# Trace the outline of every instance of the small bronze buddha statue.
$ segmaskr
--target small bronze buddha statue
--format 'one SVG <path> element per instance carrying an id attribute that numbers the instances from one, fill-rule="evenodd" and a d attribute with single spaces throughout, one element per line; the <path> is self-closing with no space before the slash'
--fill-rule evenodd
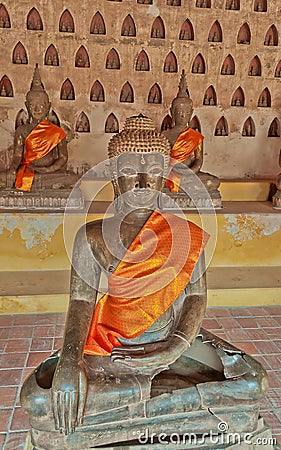
<path id="1" fill-rule="evenodd" d="M 171 107 L 171 114 L 173 122 L 173 126 L 162 133 L 168 138 L 171 145 L 171 155 L 170 165 L 172 169 L 166 184 L 166 195 L 170 192 L 175 201 L 183 194 L 191 197 L 193 201 L 190 205 L 204 206 L 204 200 L 208 203 L 204 194 L 205 189 L 208 193 L 207 197 L 212 199 L 212 203 L 214 207 L 221 207 L 221 198 L 218 190 L 220 183 L 219 179 L 213 175 L 201 171 L 203 160 L 203 137 L 200 132 L 189 127 L 189 123 L 193 112 L 193 103 L 188 94 L 184 69 L 182 72 L 177 96 L 173 99 Z M 192 174 L 195 174 L 198 178 L 198 183 Z M 187 199 L 185 207 L 190 204 Z"/>
<path id="2" fill-rule="evenodd" d="M 204 247 L 208 239 L 207 233 L 196 225 L 179 216 L 157 210 L 158 198 L 164 185 L 169 163 L 170 144 L 166 137 L 156 131 L 151 120 L 143 116 L 126 119 L 124 129 L 110 140 L 108 149 L 115 194 L 115 212 L 113 216 L 85 224 L 77 233 L 73 251 L 70 298 L 62 349 L 42 363 L 25 381 L 21 391 L 21 405 L 30 417 L 32 443 L 35 450 L 81 450 L 101 446 L 112 449 L 121 445 L 129 449 L 142 442 L 143 432 L 148 434 L 195 432 L 202 435 L 207 430 L 218 430 L 218 424 L 224 420 L 237 432 L 257 428 L 259 400 L 265 395 L 268 379 L 260 364 L 234 347 L 204 330 L 200 330 L 206 306 L 206 288 L 204 258 Z M 97 301 L 101 276 L 108 278 L 108 291 Z"/>
<path id="3" fill-rule="evenodd" d="M 37 63 L 36 65 L 30 89 L 26 96 L 26 103 L 29 119 L 27 123 L 21 125 L 16 129 L 14 143 L 14 150 L 11 162 L 8 168 L 0 173 L 0 187 L 5 190 L 9 189 L 13 191 L 11 194 L 18 192 L 24 193 L 51 190 L 60 190 L 72 188 L 79 179 L 78 175 L 67 170 L 68 152 L 67 147 L 66 134 L 63 129 L 47 120 L 51 105 L 48 95 L 45 90 L 41 80 Z"/>

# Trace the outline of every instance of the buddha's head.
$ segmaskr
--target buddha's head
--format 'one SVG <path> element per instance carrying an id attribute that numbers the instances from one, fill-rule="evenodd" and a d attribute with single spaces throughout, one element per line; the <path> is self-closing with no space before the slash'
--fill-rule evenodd
<path id="1" fill-rule="evenodd" d="M 26 96 L 26 105 L 30 119 L 33 123 L 34 122 L 38 123 L 47 117 L 50 110 L 51 104 L 49 100 L 48 94 L 46 92 L 42 83 L 41 78 L 39 73 L 38 64 L 36 64 L 33 77 L 31 84 L 30 90 Z"/>
<path id="2" fill-rule="evenodd" d="M 127 118 L 124 129 L 110 140 L 108 150 L 109 157 L 112 161 L 113 183 L 116 198 L 122 195 L 123 200 L 126 204 L 127 208 L 143 208 L 152 209 L 155 205 L 155 201 L 163 187 L 168 168 L 170 149 L 170 144 L 166 137 L 156 131 L 155 127 L 152 120 L 142 115 Z"/>
<path id="3" fill-rule="evenodd" d="M 173 121 L 175 125 L 185 127 L 190 121 L 193 111 L 193 103 L 188 94 L 186 81 L 185 76 L 185 72 L 186 71 L 182 70 L 181 79 L 180 78 L 179 88 L 177 96 L 173 99 L 171 107 L 171 113 Z"/>

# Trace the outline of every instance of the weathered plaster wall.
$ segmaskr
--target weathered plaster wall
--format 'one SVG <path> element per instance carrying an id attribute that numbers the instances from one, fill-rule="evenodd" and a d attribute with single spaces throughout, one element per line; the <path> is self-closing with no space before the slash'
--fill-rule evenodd
<path id="1" fill-rule="evenodd" d="M 276 46 L 264 46 L 265 34 L 270 26 L 274 23 L 280 36 L 281 7 L 276 0 L 267 0 L 267 12 L 253 12 L 253 1 L 240 0 L 240 11 L 225 10 L 225 0 L 213 0 L 211 9 L 195 7 L 195 0 L 181 0 L 181 6 L 167 6 L 166 0 L 153 0 L 153 5 L 143 5 L 134 0 L 125 0 L 118 2 L 103 0 L 88 1 L 60 0 L 53 2 L 23 0 L 15 2 L 4 2 L 10 16 L 11 28 L 0 28 L 0 79 L 5 75 L 9 77 L 13 87 L 14 97 L 0 97 L 0 168 L 4 159 L 11 156 L 4 151 L 12 147 L 16 114 L 24 107 L 25 95 L 29 88 L 35 63 L 39 63 L 43 81 L 51 99 L 53 108 L 68 134 L 71 163 L 76 167 L 86 163 L 93 165 L 106 158 L 107 144 L 111 134 L 104 134 L 106 117 L 113 112 L 122 126 L 127 116 L 141 112 L 154 119 L 158 127 L 169 110 L 172 98 L 176 95 L 180 72 L 184 67 L 186 71 L 190 95 L 194 102 L 195 112 L 205 138 L 205 157 L 203 169 L 223 178 L 274 178 L 279 171 L 278 160 L 280 137 L 267 137 L 270 124 L 275 117 L 280 121 L 281 91 L 281 78 L 273 76 L 280 57 L 280 43 Z M 26 17 L 33 6 L 37 9 L 43 21 L 43 31 L 26 30 Z M 71 12 L 75 26 L 75 33 L 59 32 L 59 18 L 66 7 Z M 98 10 L 102 14 L 106 27 L 106 35 L 89 34 L 91 18 Z M 12 51 L 19 41 L 25 46 L 29 64 L 12 64 Z M 89 55 L 90 68 L 75 68 L 75 55 L 80 45 L 84 45 Z M 95 80 L 100 80 L 105 92 L 105 102 L 90 102 L 90 90 Z M 44 65 L 44 55 L 50 43 L 56 47 L 59 57 L 59 67 Z M 130 13 L 136 26 L 136 37 L 121 36 L 121 29 L 124 18 Z M 60 100 L 61 85 L 67 77 L 72 81 L 75 92 L 75 100 Z M 115 48 L 119 55 L 121 63 L 120 70 L 105 68 L 106 55 L 111 48 Z M 159 14 L 165 25 L 165 39 L 150 37 L 152 23 Z M 193 24 L 194 40 L 179 40 L 179 31 L 186 17 Z M 120 103 L 120 90 L 127 80 L 134 89 L 134 103 Z M 143 48 L 150 60 L 150 71 L 135 71 L 136 58 Z M 164 60 L 170 51 L 174 52 L 178 65 L 178 73 L 168 73 L 163 71 Z M 237 34 L 243 23 L 248 23 L 251 33 L 251 43 L 247 45 L 237 44 Z M 162 104 L 149 104 L 147 100 L 150 87 L 157 82 L 162 92 Z M 82 110 L 90 121 L 90 133 L 75 132 L 75 123 Z M 208 35 L 211 27 L 216 20 L 221 24 L 223 38 L 221 42 L 208 42 Z M 220 75 L 222 62 L 229 53 L 235 61 L 235 75 Z M 245 93 L 245 107 L 230 107 L 232 95 L 239 85 Z M 204 93 L 210 85 L 214 86 L 218 102 L 217 106 L 203 106 Z M 249 63 L 256 54 L 260 58 L 262 69 L 261 76 L 248 76 Z M 204 57 L 206 68 L 205 74 L 192 73 L 192 63 L 199 52 Z M 223 115 L 228 122 L 229 136 L 214 136 L 216 123 Z M 251 115 L 257 132 L 254 137 L 242 137 L 242 128 L 245 121 Z M 271 107 L 258 107 L 258 98 L 266 86 L 271 94 Z"/>
<path id="2" fill-rule="evenodd" d="M 77 230 L 84 222 L 101 218 L 102 214 L 91 214 L 87 216 L 77 213 L 69 215 L 63 236 L 63 214 L 28 214 L 10 213 L 1 215 L 0 228 L 0 313 L 16 313 L 54 311 L 65 311 L 68 302 L 70 261 L 73 240 Z M 281 284 L 280 276 L 281 258 L 281 216 L 277 214 L 256 214 L 250 213 L 240 214 L 224 213 L 220 212 L 216 217 L 205 215 L 200 216 L 193 214 L 186 215 L 189 219 L 204 227 L 212 235 L 206 252 L 208 267 L 209 305 L 227 305 L 276 304 L 280 302 Z"/>

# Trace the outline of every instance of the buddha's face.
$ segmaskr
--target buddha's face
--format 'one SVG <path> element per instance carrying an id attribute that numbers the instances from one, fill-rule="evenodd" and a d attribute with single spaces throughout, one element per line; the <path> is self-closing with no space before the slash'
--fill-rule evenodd
<path id="1" fill-rule="evenodd" d="M 30 93 L 27 98 L 26 105 L 30 117 L 31 117 L 32 121 L 38 123 L 47 117 L 48 114 L 50 109 L 50 103 L 49 103 L 47 95 L 43 92 L 37 92 L 35 93 Z"/>
<path id="2" fill-rule="evenodd" d="M 164 165 L 165 163 L 163 154 L 157 153 L 130 153 L 128 152 L 120 155 L 117 160 L 117 171 L 119 191 L 122 196 L 123 201 L 129 209 L 142 208 L 153 209 L 155 206 L 157 198 L 163 187 Z"/>
<path id="3" fill-rule="evenodd" d="M 186 126 L 189 122 L 191 118 L 192 112 L 193 114 L 193 109 L 191 104 L 183 103 L 181 103 L 176 105 L 172 112 L 173 118 L 175 125 L 182 126 Z"/>

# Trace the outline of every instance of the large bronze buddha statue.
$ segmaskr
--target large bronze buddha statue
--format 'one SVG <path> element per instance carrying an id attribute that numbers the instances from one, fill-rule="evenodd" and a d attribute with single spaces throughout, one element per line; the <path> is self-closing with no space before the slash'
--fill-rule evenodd
<path id="1" fill-rule="evenodd" d="M 14 143 L 14 149 L 11 162 L 8 168 L 0 173 L 0 196 L 7 197 L 7 203 L 14 203 L 10 201 L 14 195 L 15 201 L 15 206 L 19 206 L 16 201 L 25 193 L 41 193 L 46 197 L 49 190 L 49 195 L 54 198 L 61 196 L 65 198 L 65 203 L 69 193 L 63 193 L 63 190 L 69 190 L 75 185 L 79 178 L 77 174 L 67 170 L 68 152 L 65 131 L 60 127 L 48 121 L 48 115 L 50 111 L 51 103 L 42 83 L 39 72 L 38 65 L 36 65 L 30 89 L 26 96 L 26 106 L 28 113 L 29 119 L 27 123 L 21 125 L 16 129 Z M 23 206 L 23 198 L 21 198 L 21 203 Z M 29 199 L 34 198 L 30 194 Z"/>
<path id="2" fill-rule="evenodd" d="M 173 122 L 173 126 L 163 132 L 171 144 L 170 165 L 172 169 L 166 184 L 165 193 L 171 196 L 176 203 L 183 204 L 182 206 L 208 207 L 211 203 L 214 207 L 221 207 L 221 198 L 218 190 L 220 183 L 219 179 L 215 176 L 200 170 L 203 164 L 203 136 L 200 132 L 189 127 L 189 123 L 193 113 L 193 104 L 188 93 L 184 69 L 181 75 L 177 96 L 173 99 L 171 107 L 171 114 Z M 188 196 L 193 200 L 188 200 Z"/>
<path id="3" fill-rule="evenodd" d="M 259 402 L 267 390 L 267 377 L 260 364 L 234 347 L 200 328 L 206 307 L 206 289 L 204 259 L 204 248 L 209 236 L 201 228 L 182 217 L 155 209 L 168 171 L 170 145 L 167 139 L 156 131 L 151 120 L 141 115 L 127 119 L 123 130 L 112 138 L 109 144 L 109 155 L 116 199 L 114 216 L 85 224 L 77 233 L 73 251 L 70 298 L 62 349 L 42 363 L 26 380 L 21 390 L 21 405 L 30 417 L 32 442 L 36 450 L 80 450 L 98 447 L 113 448 L 122 444 L 122 448 L 132 449 L 143 443 L 147 434 L 156 436 L 165 433 L 167 438 L 173 433 L 195 433 L 201 435 L 218 429 L 220 423 L 227 422 L 230 430 L 255 432 L 257 427 Z M 108 291 L 97 301 L 101 276 L 108 278 Z"/>

